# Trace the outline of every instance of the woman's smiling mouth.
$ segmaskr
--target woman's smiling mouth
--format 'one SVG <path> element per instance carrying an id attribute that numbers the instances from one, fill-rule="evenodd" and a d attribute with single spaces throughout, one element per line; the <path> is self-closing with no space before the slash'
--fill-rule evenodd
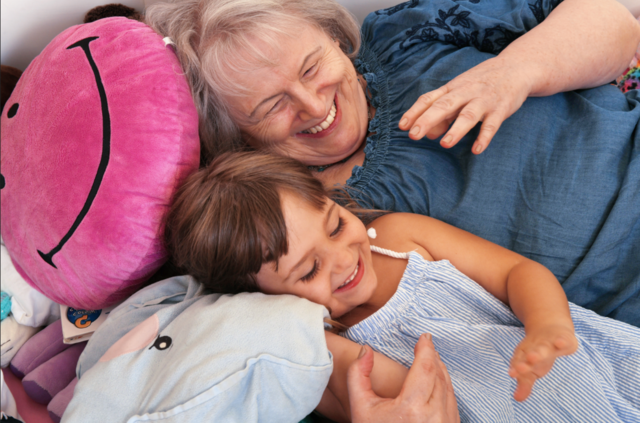
<path id="1" fill-rule="evenodd" d="M 334 291 L 334 293 L 343 292 L 351 289 L 358 285 L 362 278 L 364 271 L 364 266 L 360 257 L 354 271 L 347 280 Z"/>
<path id="2" fill-rule="evenodd" d="M 297 135 L 300 136 L 315 138 L 319 138 L 329 134 L 337 125 L 340 119 L 341 114 L 338 106 L 337 93 L 332 104 L 329 112 L 325 118 L 325 120 L 320 123 L 298 133 Z"/>

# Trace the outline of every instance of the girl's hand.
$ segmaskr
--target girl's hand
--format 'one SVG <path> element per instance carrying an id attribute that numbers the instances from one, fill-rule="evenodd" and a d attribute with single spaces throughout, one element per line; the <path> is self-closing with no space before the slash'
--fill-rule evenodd
<path id="1" fill-rule="evenodd" d="M 414 140 L 419 140 L 425 136 L 431 139 L 437 138 L 446 132 L 440 143 L 445 148 L 451 148 L 480 121 L 483 122 L 478 136 L 472 148 L 473 154 L 479 154 L 486 149 L 504 120 L 518 110 L 531 91 L 533 76 L 529 75 L 532 70 L 515 61 L 498 56 L 487 60 L 465 72 L 438 89 L 422 95 L 410 109 L 405 113 L 400 121 L 399 129 L 409 131 L 409 137 Z"/>
<path id="2" fill-rule="evenodd" d="M 517 387 L 513 397 L 518 401 L 523 401 L 530 395 L 535 381 L 548 373 L 551 369 L 556 358 L 572 354 L 578 349 L 578 343 L 572 328 L 561 325 L 547 325 L 535 330 L 529 331 L 523 340 L 515 350 L 510 364 L 509 375 L 517 380 Z"/>

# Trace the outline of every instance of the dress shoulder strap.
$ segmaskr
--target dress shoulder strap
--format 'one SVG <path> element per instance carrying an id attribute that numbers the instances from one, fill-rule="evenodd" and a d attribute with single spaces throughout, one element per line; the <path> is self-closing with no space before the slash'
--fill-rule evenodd
<path id="1" fill-rule="evenodd" d="M 407 252 L 403 253 L 397 252 L 372 245 L 370 245 L 370 247 L 371 251 L 384 255 L 396 258 L 405 259 L 409 259 L 411 254 Z"/>
<path id="2" fill-rule="evenodd" d="M 410 253 L 401 253 L 375 246 L 370 244 L 371 251 L 384 255 L 395 258 L 404 259 L 410 259 Z M 373 228 L 369 228 L 367 231 L 368 236 L 374 240 L 377 236 L 376 230 Z"/>

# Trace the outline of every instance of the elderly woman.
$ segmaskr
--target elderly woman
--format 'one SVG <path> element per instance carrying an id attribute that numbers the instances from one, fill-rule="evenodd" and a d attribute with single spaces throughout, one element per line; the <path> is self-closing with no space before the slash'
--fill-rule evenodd
<path id="1" fill-rule="evenodd" d="M 199 107 L 204 162 L 224 150 L 243 148 L 269 149 L 302 161 L 327 185 L 345 184 L 359 203 L 370 207 L 430 215 L 513 250 L 549 267 L 562 283 L 570 301 L 608 316 L 640 326 L 640 129 L 640 100 L 635 90 L 624 95 L 613 86 L 604 85 L 623 72 L 640 40 L 640 28 L 629 12 L 614 0 L 532 0 L 492 1 L 413 0 L 369 15 L 360 30 L 346 10 L 331 0 L 178 0 L 150 7 L 146 19 L 159 33 L 172 38 Z"/>

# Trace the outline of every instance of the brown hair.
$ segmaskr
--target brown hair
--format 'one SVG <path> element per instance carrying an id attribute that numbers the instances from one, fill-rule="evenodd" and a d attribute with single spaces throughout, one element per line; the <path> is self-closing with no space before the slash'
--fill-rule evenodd
<path id="1" fill-rule="evenodd" d="M 238 152 L 222 154 L 205 167 L 192 174 L 178 191 L 168 214 L 165 232 L 167 245 L 175 263 L 216 293 L 254 292 L 259 291 L 254 276 L 265 262 L 275 262 L 288 251 L 287 232 L 281 206 L 280 193 L 286 191 L 299 197 L 320 211 L 324 206 L 329 194 L 318 180 L 312 176 L 306 166 L 290 158 L 259 152 Z"/>
<path id="2" fill-rule="evenodd" d="M 333 0 L 174 0 L 151 5 L 146 12 L 146 21 L 153 29 L 164 37 L 170 37 L 175 44 L 175 49 L 190 86 L 199 115 L 202 160 L 206 163 L 221 152 L 240 150 L 243 146 L 238 127 L 232 120 L 227 106 L 221 97 L 230 91 L 237 94 L 242 87 L 234 86 L 229 75 L 240 71 L 250 65 L 239 52 L 245 53 L 258 63 L 268 62 L 261 48 L 252 41 L 256 38 L 274 45 L 277 41 L 276 34 L 296 35 L 295 29 L 301 25 L 313 25 L 339 41 L 341 49 L 351 58 L 355 58 L 360 47 L 360 32 L 358 23 L 346 8 Z"/>

